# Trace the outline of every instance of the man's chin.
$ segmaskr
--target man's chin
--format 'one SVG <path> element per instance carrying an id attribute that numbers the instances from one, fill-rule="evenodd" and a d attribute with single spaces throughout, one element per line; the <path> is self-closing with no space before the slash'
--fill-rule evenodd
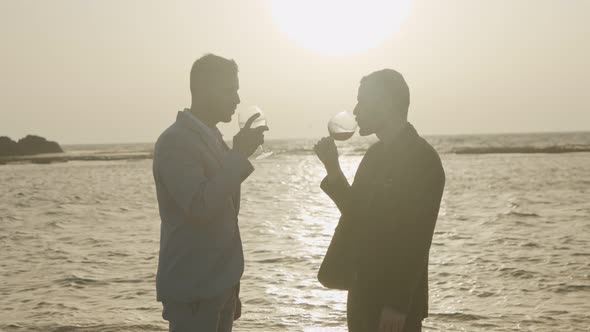
<path id="1" fill-rule="evenodd" d="M 233 113 L 231 114 L 230 114 L 223 119 L 220 121 L 224 123 L 228 123 L 232 122 Z"/>
<path id="2" fill-rule="evenodd" d="M 365 130 L 367 129 L 360 128 L 359 131 L 359 135 L 363 137 L 366 136 L 368 136 L 374 133 L 369 130 Z"/>

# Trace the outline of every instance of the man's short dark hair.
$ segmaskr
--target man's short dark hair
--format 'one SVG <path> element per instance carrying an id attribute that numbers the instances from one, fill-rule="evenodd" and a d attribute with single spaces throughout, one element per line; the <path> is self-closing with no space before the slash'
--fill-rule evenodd
<path id="1" fill-rule="evenodd" d="M 383 89 L 383 92 L 391 96 L 396 109 L 401 112 L 406 118 L 408 112 L 410 101 L 410 97 L 409 88 L 403 76 L 397 71 L 390 69 L 384 69 L 382 70 L 376 71 L 366 76 L 361 79 L 361 85 L 369 83 Z"/>
<path id="2" fill-rule="evenodd" d="M 238 74 L 238 67 L 236 63 L 233 59 L 228 59 L 212 54 L 206 54 L 193 63 L 190 74 L 190 88 L 193 98 L 201 88 L 212 84 L 212 81 L 220 77 L 232 77 Z"/>

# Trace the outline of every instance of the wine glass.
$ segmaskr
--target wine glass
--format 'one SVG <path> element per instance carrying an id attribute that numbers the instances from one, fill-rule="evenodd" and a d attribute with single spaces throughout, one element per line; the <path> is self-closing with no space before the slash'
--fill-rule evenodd
<path id="1" fill-rule="evenodd" d="M 354 115 L 348 112 L 344 111 L 337 114 L 331 118 L 328 124 L 328 130 L 331 137 L 335 140 L 339 141 L 343 141 L 347 140 L 353 136 L 358 126 Z"/>
<path id="2" fill-rule="evenodd" d="M 238 123 L 241 130 L 244 127 L 246 123 L 252 116 L 256 114 L 260 114 L 260 116 L 254 120 L 250 128 L 256 128 L 264 126 L 267 126 L 267 122 L 265 114 L 262 111 L 258 106 L 251 106 L 244 109 L 240 109 L 238 113 Z M 258 159 L 263 159 L 273 155 L 272 151 L 265 150 L 261 144 L 260 148 L 261 152 L 255 159 L 260 160 Z"/>

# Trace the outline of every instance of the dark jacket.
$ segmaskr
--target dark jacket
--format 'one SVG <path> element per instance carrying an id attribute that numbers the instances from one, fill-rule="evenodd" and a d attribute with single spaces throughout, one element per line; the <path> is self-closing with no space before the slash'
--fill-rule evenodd
<path id="1" fill-rule="evenodd" d="M 417 134 L 413 126 L 408 124 L 389 146 L 380 141 L 368 150 L 358 169 L 351 187 L 344 178 L 323 181 L 321 187 L 337 205 L 342 214 L 338 227 L 340 247 L 351 248 L 346 259 L 355 275 L 354 287 L 356 292 L 370 298 L 380 306 L 389 306 L 412 317 L 423 318 L 428 315 L 428 258 L 445 182 L 445 176 L 439 156 L 433 148 Z"/>

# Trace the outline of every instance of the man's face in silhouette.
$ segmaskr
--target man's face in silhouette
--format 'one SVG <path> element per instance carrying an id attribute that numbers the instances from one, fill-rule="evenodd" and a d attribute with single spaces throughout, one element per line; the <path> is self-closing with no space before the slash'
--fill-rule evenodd
<path id="1" fill-rule="evenodd" d="M 237 75 L 226 76 L 220 76 L 214 79 L 211 83 L 209 92 L 206 97 L 208 106 L 207 108 L 210 113 L 211 117 L 218 121 L 215 122 L 222 122 L 226 123 L 231 122 L 232 117 L 235 113 L 236 107 L 240 102 L 240 98 L 238 93 L 239 87 L 239 80 Z"/>
<path id="2" fill-rule="evenodd" d="M 362 136 L 367 136 L 379 132 L 389 119 L 392 113 L 392 106 L 390 101 L 382 87 L 380 87 L 374 83 L 362 83 L 358 89 L 357 104 L 353 113 L 356 117 L 359 127 L 359 134 Z"/>

